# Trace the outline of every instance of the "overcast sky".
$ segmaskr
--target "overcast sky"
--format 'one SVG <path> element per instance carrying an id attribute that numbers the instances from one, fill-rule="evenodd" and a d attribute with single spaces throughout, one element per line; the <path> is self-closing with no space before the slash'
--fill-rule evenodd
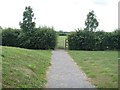
<path id="1" fill-rule="evenodd" d="M 57 31 L 61 30 L 66 31 L 73 31 L 77 28 L 83 28 L 85 27 L 84 24 L 86 17 L 86 16 L 90 10 L 94 10 L 96 15 L 99 22 L 99 26 L 97 29 L 103 30 L 106 31 L 112 31 L 117 28 L 118 28 L 118 1 L 120 0 L 0 0 L 0 27 L 1 25 L 4 29 L 6 27 L 19 28 L 19 22 L 22 21 L 23 16 L 23 11 L 25 10 L 25 6 L 31 6 L 35 15 L 36 19 L 35 21 L 36 23 L 36 27 L 41 26 L 47 25 L 48 26 L 53 26 Z"/>

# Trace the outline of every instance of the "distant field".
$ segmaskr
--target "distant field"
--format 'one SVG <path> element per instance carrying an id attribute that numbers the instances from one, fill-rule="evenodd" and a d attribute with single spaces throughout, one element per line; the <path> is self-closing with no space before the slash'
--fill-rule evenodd
<path id="1" fill-rule="evenodd" d="M 118 56 L 118 52 L 116 51 L 68 51 L 71 56 L 74 60 L 81 68 L 84 72 L 85 70 L 85 72 L 89 78 L 91 78 L 90 80 L 96 87 L 101 88 L 117 88 L 118 86 L 118 59 L 117 61 Z"/>
<path id="2" fill-rule="evenodd" d="M 0 55 L 2 58 L 3 73 L 2 76 L 3 76 L 2 79 L 2 84 L 3 88 L 19 88 L 17 87 L 24 88 L 36 88 L 40 87 L 38 88 L 44 87 L 44 86 L 46 82 L 46 71 L 48 67 L 50 64 L 51 55 L 51 51 L 45 50 L 31 50 L 18 48 L 12 47 L 2 47 L 2 55 Z"/>
<path id="3" fill-rule="evenodd" d="M 58 40 L 57 47 L 59 49 L 64 49 L 65 47 L 65 39 L 68 37 L 66 36 L 58 36 Z"/>

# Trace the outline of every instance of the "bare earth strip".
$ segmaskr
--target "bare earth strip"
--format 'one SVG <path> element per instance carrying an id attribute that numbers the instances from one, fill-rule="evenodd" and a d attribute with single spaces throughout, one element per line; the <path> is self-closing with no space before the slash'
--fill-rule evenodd
<path id="1" fill-rule="evenodd" d="M 46 85 L 46 88 L 96 88 L 92 85 L 91 84 L 83 71 L 81 70 L 80 69 L 74 62 L 72 59 L 65 50 L 56 50 L 51 53 L 53 53 L 52 58 L 52 62 L 51 60 L 52 65 L 47 74 L 48 82 Z"/>

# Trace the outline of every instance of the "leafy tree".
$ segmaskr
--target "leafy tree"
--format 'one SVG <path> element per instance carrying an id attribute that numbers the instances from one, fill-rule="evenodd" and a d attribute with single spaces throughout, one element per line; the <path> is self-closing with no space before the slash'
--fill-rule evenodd
<path id="1" fill-rule="evenodd" d="M 98 27 L 99 23 L 97 20 L 93 10 L 91 11 L 87 14 L 87 18 L 85 22 L 85 26 L 86 26 L 85 30 L 94 31 L 96 31 L 94 30 Z"/>
<path id="2" fill-rule="evenodd" d="M 30 35 L 34 32 L 35 24 L 34 20 L 33 22 L 33 17 L 35 20 L 34 15 L 32 8 L 29 6 L 27 7 L 26 7 L 24 12 L 23 13 L 23 22 L 21 23 L 22 22 L 19 23 L 21 28 L 25 34 Z"/>

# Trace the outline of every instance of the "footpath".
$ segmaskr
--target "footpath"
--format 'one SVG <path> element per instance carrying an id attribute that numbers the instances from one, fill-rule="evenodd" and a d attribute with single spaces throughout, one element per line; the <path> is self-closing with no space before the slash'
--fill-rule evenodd
<path id="1" fill-rule="evenodd" d="M 51 64 L 52 64 L 49 70 L 48 69 L 47 77 L 48 81 L 46 85 L 46 88 L 96 88 L 92 85 L 91 84 L 83 71 L 77 66 L 73 60 L 65 50 L 55 50 L 52 52 L 53 56 L 52 54 L 52 59 Z"/>

